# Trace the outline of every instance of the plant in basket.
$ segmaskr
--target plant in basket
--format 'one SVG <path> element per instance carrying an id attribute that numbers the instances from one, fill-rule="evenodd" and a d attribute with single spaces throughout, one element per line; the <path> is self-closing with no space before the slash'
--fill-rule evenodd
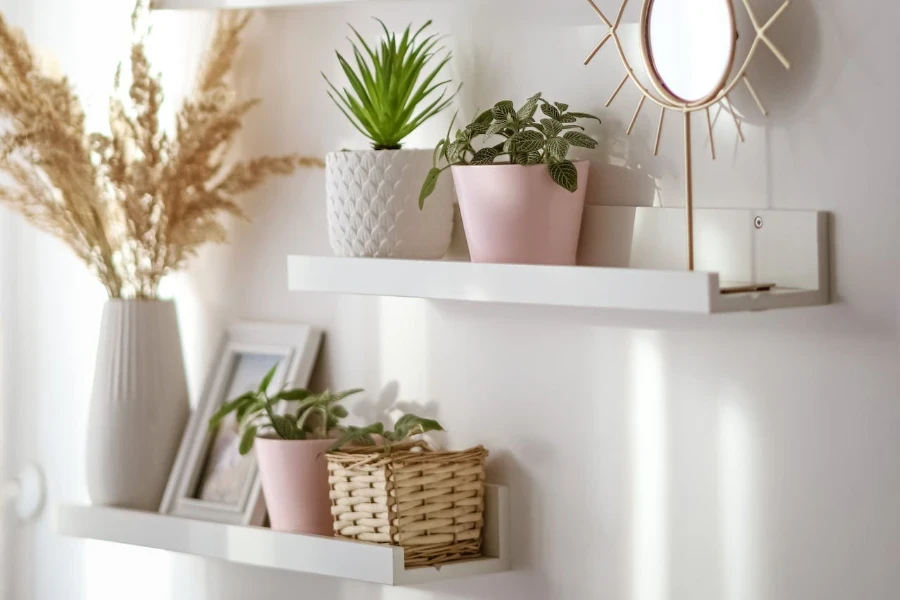
<path id="1" fill-rule="evenodd" d="M 570 111 L 568 104 L 546 101 L 539 92 L 517 109 L 511 101 L 505 100 L 479 115 L 472 123 L 452 134 L 452 124 L 446 138 L 438 143 L 433 156 L 433 166 L 424 181 L 419 200 L 423 208 L 446 170 L 451 168 L 473 262 L 553 264 L 575 264 L 589 169 L 588 161 L 573 161 L 568 157 L 572 148 L 594 149 L 598 143 L 586 133 L 581 121 L 601 119 L 590 114 Z"/>
<path id="2" fill-rule="evenodd" d="M 353 27 L 352 56 L 349 60 L 336 53 L 341 72 L 347 87 L 338 86 L 323 74 L 330 89 L 328 94 L 353 127 L 371 142 L 372 149 L 334 152 L 326 157 L 327 210 L 331 245 L 337 255 L 423 259 L 441 258 L 450 244 L 453 224 L 453 197 L 450 185 L 436 187 L 433 203 L 424 211 L 417 210 L 418 183 L 430 169 L 432 150 L 404 149 L 404 140 L 417 129 L 449 106 L 457 92 L 442 74 L 452 55 L 440 45 L 441 38 L 428 32 L 431 20 L 414 31 L 410 25 L 398 36 L 379 20 L 383 35 L 379 43 L 370 43 Z"/>
<path id="3" fill-rule="evenodd" d="M 419 434 L 443 428 L 435 421 L 407 415 L 398 420 L 392 432 L 379 423 L 362 428 L 349 428 L 327 456 L 335 534 L 339 537 L 403 547 L 406 567 L 435 566 L 481 555 L 484 503 L 484 463 L 488 453 L 482 446 L 463 451 L 436 451 L 423 441 L 416 439 Z"/>
<path id="4" fill-rule="evenodd" d="M 210 429 L 218 428 L 229 415 L 234 415 L 240 432 L 240 454 L 245 455 L 255 450 L 272 528 L 281 531 L 332 536 L 332 518 L 330 510 L 328 477 L 325 454 L 338 443 L 375 441 L 370 436 L 370 429 L 346 428 L 340 423 L 349 413 L 340 402 L 364 390 L 354 389 L 338 393 L 327 391 L 316 393 L 306 389 L 283 389 L 273 395 L 266 392 L 277 370 L 277 364 L 265 376 L 256 388 L 226 403 L 209 420 Z M 401 420 L 404 424 L 395 435 L 398 441 L 402 432 L 411 433 L 441 429 L 436 422 L 407 414 Z M 386 439 L 395 434 L 372 429 L 371 433 L 384 434 Z"/>

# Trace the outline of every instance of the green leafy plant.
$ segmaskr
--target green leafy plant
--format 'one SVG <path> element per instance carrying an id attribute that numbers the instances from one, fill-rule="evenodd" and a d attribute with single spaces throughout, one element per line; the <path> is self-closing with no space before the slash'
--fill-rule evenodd
<path id="1" fill-rule="evenodd" d="M 356 129 L 372 141 L 375 150 L 399 149 L 403 140 L 425 122 L 445 109 L 456 95 L 459 88 L 448 96 L 450 80 L 434 82 L 451 58 L 451 53 L 439 45 L 440 39 L 436 34 L 426 35 L 422 33 L 433 23 L 429 20 L 413 34 L 409 25 L 399 39 L 379 20 L 385 35 L 377 49 L 373 50 L 356 29 L 351 26 L 359 45 L 351 39 L 356 68 L 337 51 L 336 56 L 351 87 L 340 90 L 322 73 L 331 90 L 327 93 Z"/>
<path id="2" fill-rule="evenodd" d="M 332 451 L 337 450 L 349 444 L 364 446 L 375 446 L 376 442 L 373 436 L 378 435 L 384 440 L 385 445 L 389 446 L 393 443 L 402 442 L 412 437 L 432 431 L 444 431 L 443 427 L 435 420 L 423 418 L 413 414 L 406 414 L 397 420 L 393 431 L 386 430 L 383 424 L 379 422 L 363 427 L 348 426 L 343 436 L 336 441 L 331 448 Z"/>
<path id="3" fill-rule="evenodd" d="M 595 148 L 598 142 L 584 133 L 585 128 L 578 124 L 579 120 L 592 119 L 600 122 L 600 118 L 587 113 L 569 112 L 569 104 L 548 102 L 538 93 L 527 100 L 521 108 L 516 109 L 512 101 L 506 100 L 499 102 L 492 108 L 483 112 L 471 123 L 451 137 L 452 123 L 446 137 L 437 144 L 434 154 L 434 166 L 427 175 L 419 199 L 420 209 L 433 192 L 442 173 L 453 165 L 492 165 L 505 157 L 510 164 L 525 166 L 546 164 L 550 175 L 557 184 L 571 192 L 578 189 L 578 171 L 568 157 L 571 147 Z M 486 143 L 477 149 L 473 143 L 481 137 Z M 498 138 L 503 139 L 498 143 L 492 143 Z"/>
<path id="4" fill-rule="evenodd" d="M 267 390 L 277 369 L 276 364 L 264 377 L 256 390 L 248 392 L 223 405 L 209 420 L 210 429 L 216 429 L 230 413 L 234 412 L 241 432 L 240 452 L 243 456 L 250 452 L 258 435 L 274 434 L 285 440 L 327 439 L 336 428 L 341 434 L 345 430 L 340 427 L 340 421 L 348 415 L 347 409 L 339 404 L 342 400 L 363 390 L 355 389 L 334 394 L 329 391 L 315 394 L 306 389 L 283 389 L 275 395 L 269 396 Z"/>

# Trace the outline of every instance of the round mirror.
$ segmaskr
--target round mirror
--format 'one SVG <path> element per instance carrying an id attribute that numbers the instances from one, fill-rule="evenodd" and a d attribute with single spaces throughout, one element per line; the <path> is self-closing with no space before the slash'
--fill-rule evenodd
<path id="1" fill-rule="evenodd" d="M 731 0 L 645 0 L 642 16 L 642 47 L 648 72 L 655 87 L 672 101 L 689 104 L 701 103 L 712 99 L 724 86 L 733 63 L 736 43 L 734 12 Z"/>

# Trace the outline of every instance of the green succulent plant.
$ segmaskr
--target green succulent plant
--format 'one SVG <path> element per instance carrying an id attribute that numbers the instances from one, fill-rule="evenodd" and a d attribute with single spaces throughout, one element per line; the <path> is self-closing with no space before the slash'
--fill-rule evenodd
<path id="1" fill-rule="evenodd" d="M 215 430 L 229 414 L 235 413 L 241 435 L 239 450 L 243 456 L 250 452 L 258 435 L 272 433 L 285 440 L 327 439 L 331 430 L 340 429 L 340 420 L 348 416 L 348 410 L 339 403 L 343 400 L 364 390 L 355 389 L 338 393 L 327 391 L 317 394 L 305 389 L 283 389 L 275 395 L 269 396 L 267 390 L 277 369 L 277 363 L 264 377 L 256 390 L 248 392 L 228 402 L 218 409 L 210 419 L 209 428 Z"/>
<path id="2" fill-rule="evenodd" d="M 389 30 L 383 22 L 379 20 L 385 35 L 375 51 L 351 25 L 359 45 L 351 39 L 355 67 L 337 51 L 337 58 L 351 88 L 339 89 L 322 73 L 331 90 L 328 95 L 359 132 L 371 140 L 375 150 L 399 149 L 403 140 L 420 126 L 449 106 L 459 89 L 451 93 L 450 80 L 434 81 L 453 56 L 439 44 L 440 39 L 436 34 L 424 35 L 425 30 L 433 23 L 429 20 L 413 34 L 409 25 L 400 38 Z"/>
<path id="3" fill-rule="evenodd" d="M 444 431 L 443 427 L 436 420 L 423 418 L 412 414 L 406 414 L 396 421 L 393 431 L 386 430 L 383 424 L 379 422 L 363 427 L 348 426 L 343 436 L 332 445 L 331 450 L 337 450 L 349 444 L 361 446 L 375 446 L 376 442 L 373 436 L 378 435 L 384 440 L 385 445 L 389 446 L 393 443 L 401 442 L 417 435 L 433 431 Z"/>
<path id="4" fill-rule="evenodd" d="M 490 165 L 506 157 L 508 163 L 523 166 L 546 164 L 550 175 L 557 184 L 571 192 L 578 189 L 578 175 L 575 166 L 567 157 L 571 147 L 595 148 L 598 142 L 584 133 L 585 128 L 578 124 L 579 120 L 590 119 L 600 122 L 600 118 L 587 113 L 569 111 L 569 104 L 548 102 L 538 93 L 527 100 L 521 108 L 516 109 L 512 101 L 506 100 L 499 102 L 492 108 L 483 112 L 471 123 L 451 136 L 453 122 L 446 137 L 437 143 L 434 153 L 434 165 L 426 177 L 419 199 L 420 208 L 424 207 L 425 200 L 432 194 L 442 173 L 453 165 Z M 481 137 L 488 142 L 477 150 L 474 142 Z M 538 121 L 538 109 L 543 114 Z M 498 138 L 503 141 L 492 143 Z"/>

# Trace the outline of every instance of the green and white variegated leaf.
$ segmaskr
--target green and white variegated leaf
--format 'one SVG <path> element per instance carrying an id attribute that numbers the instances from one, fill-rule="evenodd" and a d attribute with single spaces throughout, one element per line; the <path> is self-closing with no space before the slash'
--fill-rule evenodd
<path id="1" fill-rule="evenodd" d="M 490 121 L 486 122 L 477 121 L 467 126 L 466 130 L 470 133 L 470 139 L 477 135 L 483 135 L 487 132 L 490 125 Z"/>
<path id="2" fill-rule="evenodd" d="M 508 115 L 515 115 L 516 112 L 512 101 L 505 100 L 497 103 L 492 110 L 492 115 L 494 120 L 505 121 Z"/>
<path id="3" fill-rule="evenodd" d="M 568 114 L 578 119 L 592 119 L 601 122 L 600 118 L 594 115 L 587 113 L 573 112 Z"/>
<path id="4" fill-rule="evenodd" d="M 561 138 L 557 137 L 548 140 L 545 147 L 545 151 L 549 154 L 552 163 L 565 160 L 570 146 L 568 142 Z"/>
<path id="5" fill-rule="evenodd" d="M 528 166 L 528 159 L 529 153 L 517 153 L 512 156 L 512 162 L 519 165 L 524 166 Z"/>
<path id="6" fill-rule="evenodd" d="M 470 130 L 468 128 L 462 129 L 457 131 L 456 137 L 456 141 L 461 142 L 467 142 L 471 140 L 472 134 Z"/>
<path id="7" fill-rule="evenodd" d="M 467 146 L 467 142 L 463 141 L 458 141 L 450 144 L 447 149 L 447 157 L 449 162 L 455 163 L 460 161 L 463 153 Z"/>
<path id="8" fill-rule="evenodd" d="M 528 154 L 527 161 L 527 165 L 535 165 L 541 163 L 543 158 L 540 152 L 532 152 Z"/>
<path id="9" fill-rule="evenodd" d="M 558 110 L 562 113 L 565 113 L 569 106 L 568 104 L 564 103 L 555 102 L 554 104 Z"/>
<path id="10" fill-rule="evenodd" d="M 470 165 L 491 165 L 499 154 L 498 150 L 492 147 L 482 148 L 482 149 L 475 153 L 474 157 L 470 161 Z"/>
<path id="11" fill-rule="evenodd" d="M 548 138 L 557 136 L 561 133 L 563 129 L 563 125 L 558 121 L 551 119 L 542 119 L 541 123 Z"/>
<path id="12" fill-rule="evenodd" d="M 562 137 L 573 146 L 592 149 L 597 147 L 597 141 L 585 134 L 574 131 L 569 131 Z"/>
<path id="13" fill-rule="evenodd" d="M 554 106 L 550 104 L 541 104 L 541 109 L 544 114 L 552 119 L 556 120 L 560 120 L 560 113 L 558 109 Z"/>
<path id="14" fill-rule="evenodd" d="M 571 192 L 577 191 L 578 185 L 578 176 L 577 169 L 571 161 L 564 161 L 553 163 L 549 165 L 549 172 L 553 180 L 562 187 Z"/>
<path id="15" fill-rule="evenodd" d="M 545 138 L 540 132 L 528 130 L 517 133 L 509 139 L 516 152 L 521 152 L 528 153 L 540 150 L 543 146 L 545 142 Z"/>
<path id="16" fill-rule="evenodd" d="M 514 143 L 512 138 L 508 138 L 503 144 L 502 149 L 505 152 L 509 153 L 513 153 L 515 148 Z"/>
<path id="17" fill-rule="evenodd" d="M 570 114 L 561 115 L 559 118 L 559 121 L 565 124 L 573 124 L 577 122 L 577 118 L 570 113 Z"/>
<path id="18" fill-rule="evenodd" d="M 489 125 L 493 119 L 493 110 L 489 109 L 484 111 L 477 117 L 473 123 Z"/>
<path id="19" fill-rule="evenodd" d="M 528 100 L 517 112 L 516 116 L 519 121 L 526 121 L 529 119 L 533 118 L 537 110 L 538 101 L 536 97 Z"/>
<path id="20" fill-rule="evenodd" d="M 491 124 L 485 133 L 485 135 L 495 135 L 500 133 L 507 129 L 507 124 L 502 121 L 498 122 L 495 122 Z"/>

